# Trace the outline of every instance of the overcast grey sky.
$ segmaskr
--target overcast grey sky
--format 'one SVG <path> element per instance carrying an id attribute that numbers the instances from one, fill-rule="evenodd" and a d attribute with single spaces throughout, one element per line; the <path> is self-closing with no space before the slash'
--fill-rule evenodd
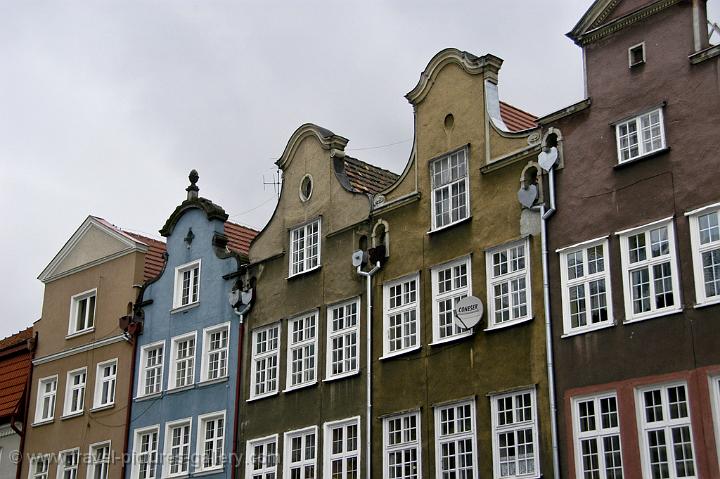
<path id="1" fill-rule="evenodd" d="M 276 195 L 262 183 L 273 178 L 275 162 L 293 131 L 304 122 L 314 122 L 350 139 L 348 147 L 357 158 L 400 172 L 408 158 L 412 133 L 412 108 L 402 96 L 414 87 L 429 59 L 442 48 L 456 47 L 478 55 L 492 53 L 506 60 L 500 74 L 500 98 L 539 116 L 583 99 L 581 51 L 565 36 L 592 1 L 588 0 L 408 1 L 144 1 L 140 2 L 0 0 L 0 164 L 2 175 L 0 198 L 10 217 L 0 232 L 2 267 L 0 289 L 5 307 L 0 329 L 1 338 L 39 319 L 43 290 L 37 276 L 89 213 L 100 216 L 119 226 L 153 236 L 185 194 L 188 170 L 198 168 L 200 193 L 224 207 L 234 221 L 261 229 L 273 211 Z"/>

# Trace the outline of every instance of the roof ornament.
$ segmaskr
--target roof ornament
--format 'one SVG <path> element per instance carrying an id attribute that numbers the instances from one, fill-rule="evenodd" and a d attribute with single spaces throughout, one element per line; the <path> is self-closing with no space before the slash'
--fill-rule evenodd
<path id="1" fill-rule="evenodd" d="M 197 199 L 198 195 L 199 189 L 196 184 L 199 180 L 199 176 L 197 170 L 192 169 L 188 177 L 190 181 L 190 185 L 186 188 L 187 194 L 187 200 Z"/>

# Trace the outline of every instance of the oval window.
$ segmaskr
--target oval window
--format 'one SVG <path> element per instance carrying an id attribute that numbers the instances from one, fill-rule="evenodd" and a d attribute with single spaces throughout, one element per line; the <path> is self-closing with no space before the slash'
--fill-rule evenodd
<path id="1" fill-rule="evenodd" d="M 313 189 L 312 177 L 309 175 L 305 175 L 302 180 L 300 186 L 300 197 L 302 201 L 307 201 L 311 197 Z"/>

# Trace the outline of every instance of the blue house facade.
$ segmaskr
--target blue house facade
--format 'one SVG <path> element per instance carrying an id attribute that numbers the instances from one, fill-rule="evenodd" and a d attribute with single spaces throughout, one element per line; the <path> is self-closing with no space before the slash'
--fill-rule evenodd
<path id="1" fill-rule="evenodd" d="M 241 318 L 229 299 L 229 294 L 240 286 L 239 273 L 247 255 L 229 248 L 225 225 L 227 215 L 222 208 L 206 199 L 198 197 L 197 174 L 193 169 L 187 200 L 177 207 L 160 232 L 167 238 L 167 255 L 165 267 L 159 276 L 145 285 L 140 302 L 143 329 L 136 348 L 132 409 L 128 433 L 128 452 L 132 455 L 124 476 L 129 479 L 146 479 L 184 477 L 231 478 L 235 426 L 239 338 Z"/>

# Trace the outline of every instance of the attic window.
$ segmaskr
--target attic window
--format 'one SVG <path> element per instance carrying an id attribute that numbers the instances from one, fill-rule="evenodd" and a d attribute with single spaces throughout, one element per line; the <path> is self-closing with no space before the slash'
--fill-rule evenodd
<path id="1" fill-rule="evenodd" d="M 629 63 L 629 68 L 635 67 L 641 65 L 645 63 L 645 46 L 644 42 L 637 45 L 633 46 L 628 49 Z"/>
<path id="2" fill-rule="evenodd" d="M 300 188 L 300 199 L 304 202 L 310 199 L 313 190 L 313 186 L 312 177 L 308 174 L 306 174 L 301 181 Z"/>

